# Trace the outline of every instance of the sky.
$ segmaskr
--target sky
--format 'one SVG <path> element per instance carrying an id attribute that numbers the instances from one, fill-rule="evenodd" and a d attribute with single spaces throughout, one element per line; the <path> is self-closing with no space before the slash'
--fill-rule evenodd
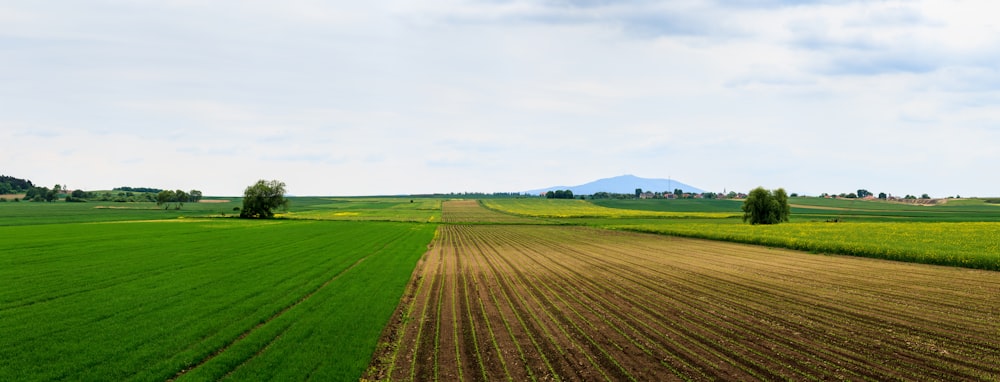
<path id="1" fill-rule="evenodd" d="M 1000 1 L 927 1 L 717 0 L 713 1 L 507 0 L 355 1 L 287 0 L 155 1 L 95 0 L 91 1 L 0 1 L 0 174 L 30 179 L 37 184 L 94 190 L 123 186 L 202 190 L 206 195 L 237 196 L 258 179 L 280 179 L 292 195 L 375 195 L 464 192 L 513 192 L 559 185 L 574 185 L 625 174 L 649 178 L 672 178 L 708 191 L 747 191 L 759 185 L 809 195 L 866 190 L 897 195 L 1000 196 L 1000 20 Z"/>

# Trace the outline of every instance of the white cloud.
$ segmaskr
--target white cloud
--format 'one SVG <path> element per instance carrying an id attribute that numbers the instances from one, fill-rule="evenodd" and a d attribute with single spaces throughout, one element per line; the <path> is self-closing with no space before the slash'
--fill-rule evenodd
<path id="1" fill-rule="evenodd" d="M 810 194 L 884 188 L 884 192 L 979 195 L 1000 194 L 1000 183 L 980 176 L 996 158 L 1000 75 L 995 66 L 1000 41 L 990 1 L 719 1 L 715 2 L 505 1 L 360 2 L 346 5 L 302 0 L 281 3 L 250 1 L 132 3 L 111 0 L 85 4 L 71 2 L 6 4 L 0 12 L 0 127 L 6 136 L 0 143 L 4 172 L 43 183 L 71 183 L 84 187 L 142 186 L 201 189 L 210 194 L 236 194 L 257 178 L 279 178 L 296 194 L 365 194 L 467 191 L 515 191 L 557 184 L 569 185 L 626 173 L 676 178 L 704 189 L 748 189 L 761 184 Z M 948 182 L 927 182 L 928 173 Z"/>

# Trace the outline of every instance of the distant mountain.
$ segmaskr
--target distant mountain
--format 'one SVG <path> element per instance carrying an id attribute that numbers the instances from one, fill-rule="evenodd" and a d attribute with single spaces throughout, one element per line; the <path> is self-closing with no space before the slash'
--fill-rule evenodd
<path id="1" fill-rule="evenodd" d="M 674 189 L 680 189 L 685 192 L 694 193 L 701 193 L 705 191 L 675 180 L 667 179 L 658 179 L 642 178 L 631 175 L 623 175 L 615 177 L 597 180 L 589 183 L 575 186 L 558 186 L 526 191 L 526 193 L 537 195 L 548 191 L 563 190 L 569 189 L 576 195 L 591 195 L 598 192 L 603 192 L 629 194 L 634 194 L 636 188 L 640 188 L 644 191 L 661 192 L 673 192 Z"/>

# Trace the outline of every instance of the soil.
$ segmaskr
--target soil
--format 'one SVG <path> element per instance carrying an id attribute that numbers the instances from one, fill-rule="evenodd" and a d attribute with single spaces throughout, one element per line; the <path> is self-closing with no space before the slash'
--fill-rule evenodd
<path id="1" fill-rule="evenodd" d="M 585 228 L 523 225 L 441 225 L 438 237 L 419 265 L 393 325 L 383 334 L 382 347 L 365 378 L 399 380 L 776 380 L 837 379 L 860 380 L 964 380 L 1000 378 L 1000 273 L 848 257 L 826 256 L 754 246 Z"/>

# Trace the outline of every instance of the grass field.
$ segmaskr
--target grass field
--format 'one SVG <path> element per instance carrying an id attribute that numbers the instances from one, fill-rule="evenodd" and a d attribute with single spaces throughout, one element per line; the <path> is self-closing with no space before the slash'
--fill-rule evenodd
<path id="1" fill-rule="evenodd" d="M 722 218 L 742 216 L 742 212 L 692 211 L 639 210 L 635 209 L 608 208 L 583 200 L 543 199 L 535 198 L 531 199 L 491 199 L 482 201 L 482 205 L 489 209 L 515 215 L 545 218 Z"/>
<path id="2" fill-rule="evenodd" d="M 177 219 L 173 220 L 87 224 L 31 225 L 0 227 L 0 281 L 0 336 L 5 344 L 0 350 L 0 380 L 199 380 L 229 377 L 240 380 L 265 378 L 339 380 L 356 379 L 368 363 L 375 341 L 394 309 L 415 264 L 433 233 L 434 225 L 391 223 Z"/>
<path id="3" fill-rule="evenodd" d="M 577 200 L 512 199 L 487 201 L 483 204 L 493 210 L 524 216 L 543 216 L 562 224 L 572 224 L 765 245 L 799 250 L 992 270 L 1000 270 L 1000 208 L 980 199 L 955 201 L 943 205 L 927 206 L 872 201 L 816 198 L 792 198 L 792 222 L 771 226 L 753 226 L 741 223 L 740 201 L 727 200 L 599 200 L 594 202 Z"/>
<path id="4" fill-rule="evenodd" d="M 241 206 L 241 199 L 219 199 L 225 202 L 186 203 L 181 210 L 159 208 L 155 203 L 126 203 L 104 202 L 68 203 L 60 201 L 48 203 L 44 202 L 10 202 L 0 203 L 0 226 L 51 224 L 61 224 L 83 222 L 138 220 L 154 220 L 175 219 L 179 217 L 206 216 L 218 216 L 238 214 L 233 208 Z"/>
<path id="5" fill-rule="evenodd" d="M 426 198 L 404 198 L 383 197 L 379 198 L 293 198 L 291 211 L 278 215 L 285 218 L 296 219 L 372 221 L 441 222 L 441 207 L 442 199 Z"/>
<path id="6" fill-rule="evenodd" d="M 847 222 L 837 223 L 805 222 L 755 226 L 737 223 L 723 224 L 716 222 L 658 222 L 642 224 L 603 225 L 610 228 L 756 244 L 822 253 L 842 254 L 902 261 L 993 270 L 1000 270 L 1000 223 L 990 222 L 935 222 L 931 223 L 913 222 L 904 223 L 870 222 Z"/>

